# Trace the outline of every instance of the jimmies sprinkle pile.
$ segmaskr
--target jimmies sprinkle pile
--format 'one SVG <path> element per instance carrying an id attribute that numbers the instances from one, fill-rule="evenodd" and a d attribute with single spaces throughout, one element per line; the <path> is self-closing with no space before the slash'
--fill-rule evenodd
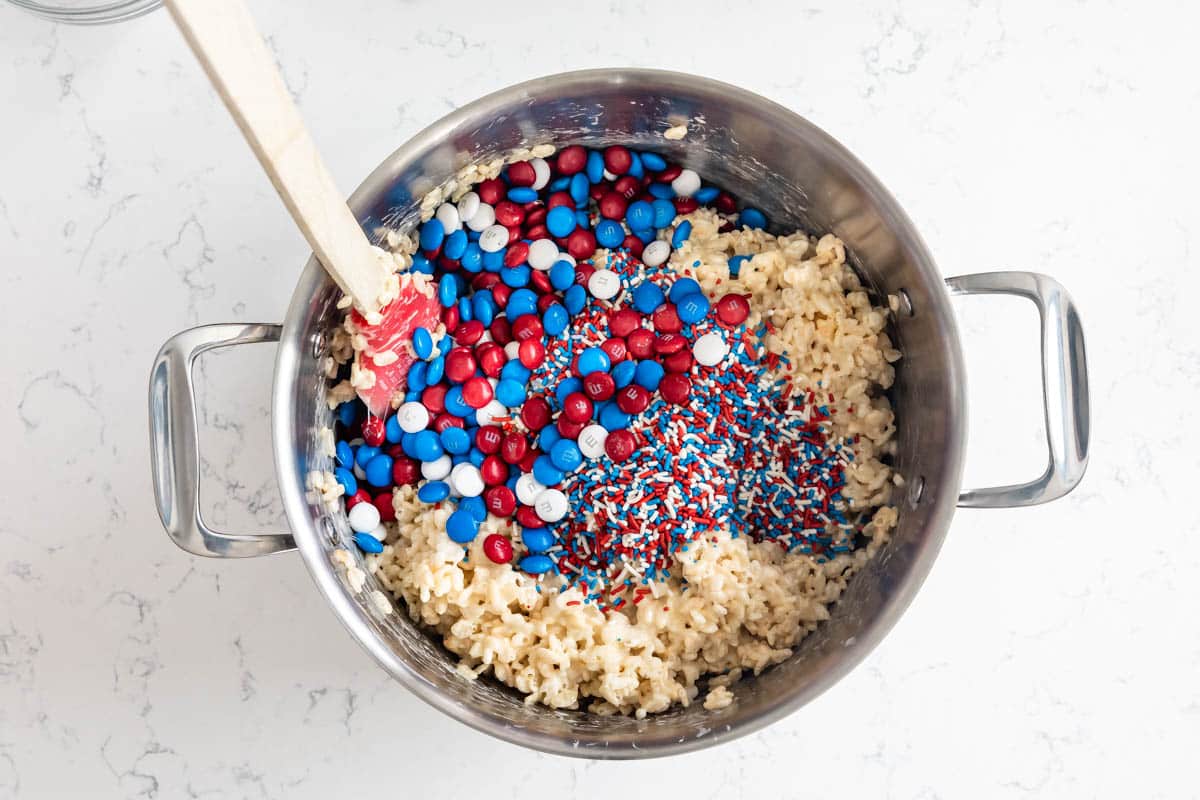
<path id="1" fill-rule="evenodd" d="M 775 562 L 792 578 L 831 569 L 844 580 L 847 560 L 875 534 L 880 542 L 895 518 L 878 511 L 892 473 L 879 463 L 893 430 L 886 399 L 868 390 L 890 383 L 895 354 L 872 307 L 836 248 L 802 236 L 773 238 L 763 213 L 653 152 L 568 146 L 551 158 L 534 157 L 504 165 L 449 201 L 430 204 L 401 261 L 405 279 L 420 289 L 404 308 L 385 309 L 385 329 L 368 326 L 353 310 L 346 315 L 337 388 L 335 472 L 355 542 L 385 586 L 408 600 L 411 612 L 442 632 L 448 647 L 551 706 L 570 707 L 582 693 L 619 712 L 657 710 L 695 695 L 696 677 L 715 668 L 771 663 L 801 634 L 810 610 L 788 625 L 775 619 L 805 607 L 803 597 L 769 599 L 753 586 L 735 590 L 773 609 L 755 616 L 785 628 L 766 651 L 745 643 L 697 672 L 681 662 L 686 683 L 582 688 L 608 673 L 592 664 L 554 690 L 522 659 L 511 654 L 503 668 L 495 661 L 530 632 L 505 629 L 503 609 L 520 610 L 535 625 L 543 602 L 587 611 L 588 631 L 629 619 L 669 628 L 673 613 L 685 613 L 684 629 L 709 613 L 709 574 L 737 551 L 752 559 L 724 580 L 728 589 Z M 840 307 L 775 312 L 763 302 L 792 302 L 789 285 Z M 473 591 L 484 592 L 498 617 L 466 611 Z M 628 631 L 615 640 L 634 648 L 639 637 Z M 564 628 L 547 641 L 582 636 Z M 804 351 L 789 350 L 796 339 L 810 340 Z M 727 613 L 743 601 L 723 600 Z"/>

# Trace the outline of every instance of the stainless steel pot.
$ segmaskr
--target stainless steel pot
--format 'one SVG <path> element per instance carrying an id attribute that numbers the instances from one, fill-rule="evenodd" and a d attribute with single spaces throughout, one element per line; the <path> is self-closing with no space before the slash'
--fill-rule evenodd
<path id="1" fill-rule="evenodd" d="M 1083 332 L 1069 295 L 1049 277 L 1023 272 L 987 273 L 943 280 L 908 217 L 869 171 L 834 139 L 789 110 L 739 88 L 694 76 L 651 70 L 597 70 L 541 78 L 491 94 L 444 117 L 400 148 L 366 179 L 349 201 L 369 229 L 384 220 L 401 225 L 416 217 L 418 198 L 466 163 L 543 142 L 619 143 L 664 152 L 761 207 L 779 228 L 832 232 L 844 239 L 856 267 L 875 291 L 903 298 L 893 330 L 904 355 L 893 392 L 899 428 L 896 468 L 906 481 L 895 539 L 853 580 L 831 616 L 787 661 L 738 686 L 734 705 L 713 713 L 696 705 L 642 720 L 596 716 L 525 705 L 517 694 L 487 680 L 468 682 L 454 670 L 455 660 L 401 612 L 384 616 L 348 588 L 329 556 L 350 541 L 344 514 L 330 514 L 304 496 L 307 472 L 330 467 L 315 433 L 330 422 L 320 365 L 339 292 L 313 258 L 299 280 L 283 325 L 211 325 L 184 331 L 165 343 L 154 365 L 149 394 L 155 496 L 164 526 L 177 545 L 195 554 L 224 557 L 254 556 L 299 549 L 316 583 L 350 632 L 389 674 L 428 703 L 477 729 L 512 742 L 552 753 L 599 758 L 636 758 L 694 750 L 749 733 L 797 709 L 845 675 L 881 640 L 910 602 L 932 565 L 956 506 L 1008 508 L 1058 499 L 1077 485 L 1086 467 L 1089 429 L 1088 397 Z M 1049 461 L 1043 475 L 1022 485 L 959 490 L 966 424 L 965 374 L 950 294 L 1007 293 L 1031 299 L 1039 309 Z M 204 350 L 278 339 L 272 406 L 275 462 L 291 533 L 238 534 L 213 531 L 200 518 L 197 499 L 199 466 L 191 364 Z M 686 139 L 668 142 L 661 133 L 674 121 L 689 120 Z"/>

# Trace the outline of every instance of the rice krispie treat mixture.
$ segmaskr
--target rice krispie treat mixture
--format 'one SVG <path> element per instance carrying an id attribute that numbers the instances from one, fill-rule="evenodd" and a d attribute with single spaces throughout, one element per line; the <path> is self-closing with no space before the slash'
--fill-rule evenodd
<path id="1" fill-rule="evenodd" d="M 735 702 L 737 680 L 779 662 L 825 618 L 855 572 L 885 543 L 898 518 L 889 492 L 900 480 L 885 463 L 894 450 L 894 418 L 886 396 L 899 355 L 885 332 L 889 311 L 873 305 L 835 236 L 770 235 L 763 215 L 654 153 L 615 148 L 592 152 L 577 146 L 477 168 L 428 203 L 417 241 L 391 231 L 387 236 L 403 284 L 418 288 L 405 308 L 385 309 L 381 326 L 350 313 L 334 338 L 330 405 L 336 408 L 335 473 L 314 475 L 311 488 L 328 502 L 343 502 L 368 572 L 462 661 L 464 675 L 489 673 L 536 704 L 639 716 L 694 702 L 704 688 L 703 707 L 715 710 Z M 365 577 L 345 554 L 342 564 L 362 589 Z"/>

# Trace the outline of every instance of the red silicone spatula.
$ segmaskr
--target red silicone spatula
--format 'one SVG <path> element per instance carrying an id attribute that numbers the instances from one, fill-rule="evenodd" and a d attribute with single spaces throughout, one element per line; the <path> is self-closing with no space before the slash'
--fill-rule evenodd
<path id="1" fill-rule="evenodd" d="M 421 279 L 396 274 L 392 255 L 371 244 L 333 182 L 274 63 L 242 0 L 166 0 L 165 4 L 320 262 L 353 302 L 352 321 L 364 336 L 368 346 L 356 353 L 358 368 L 374 373 L 375 381 L 359 381 L 359 393 L 371 412 L 384 417 L 396 392 L 402 390 L 413 357 L 407 343 L 416 327 L 435 328 L 440 310 L 433 288 Z"/>

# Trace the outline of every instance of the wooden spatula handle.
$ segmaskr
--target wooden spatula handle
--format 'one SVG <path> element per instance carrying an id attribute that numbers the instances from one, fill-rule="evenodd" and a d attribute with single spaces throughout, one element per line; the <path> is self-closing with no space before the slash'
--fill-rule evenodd
<path id="1" fill-rule="evenodd" d="M 225 103 L 317 257 L 341 287 L 364 310 L 376 310 L 387 272 L 341 195 L 318 152 L 270 54 L 242 0 L 165 0 L 166 6 Z"/>

